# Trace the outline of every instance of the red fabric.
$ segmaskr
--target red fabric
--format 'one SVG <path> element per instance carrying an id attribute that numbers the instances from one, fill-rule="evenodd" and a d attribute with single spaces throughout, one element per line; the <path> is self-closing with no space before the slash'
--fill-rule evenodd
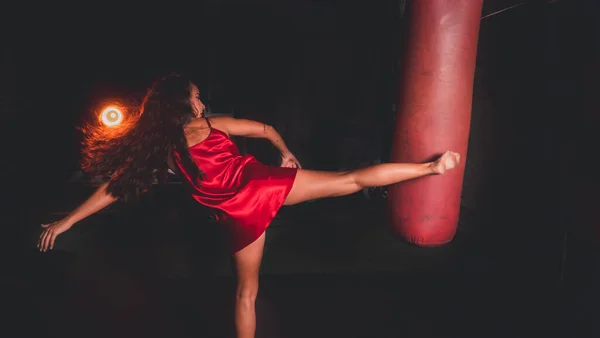
<path id="1" fill-rule="evenodd" d="M 295 168 L 285 168 L 264 165 L 250 155 L 242 156 L 237 147 L 232 141 L 227 134 L 212 127 L 209 136 L 201 142 L 188 148 L 193 160 L 204 174 L 202 179 L 192 179 L 181 164 L 180 154 L 174 154 L 176 164 L 187 182 L 193 186 L 192 195 L 200 203 L 213 209 L 216 220 L 225 225 L 230 236 L 231 249 L 233 253 L 237 252 L 253 242 L 262 235 L 284 202 L 293 185 L 297 171 Z"/>

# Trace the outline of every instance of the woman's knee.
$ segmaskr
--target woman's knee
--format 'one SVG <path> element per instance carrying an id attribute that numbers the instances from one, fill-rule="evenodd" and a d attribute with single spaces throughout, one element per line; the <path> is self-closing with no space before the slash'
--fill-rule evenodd
<path id="1" fill-rule="evenodd" d="M 258 282 L 243 282 L 238 285 L 236 293 L 236 301 L 243 304 L 252 305 L 255 303 L 257 297 L 258 291 Z"/>
<path id="2" fill-rule="evenodd" d="M 344 181 L 347 185 L 353 188 L 356 188 L 361 186 L 360 180 L 360 176 L 358 172 L 358 170 L 352 170 L 344 172 L 342 174 L 345 180 Z"/>
<path id="3" fill-rule="evenodd" d="M 354 193 L 362 189 L 363 187 L 361 183 L 360 175 L 358 174 L 357 170 L 349 170 L 351 171 L 338 172 L 339 180 L 338 191 L 332 196 L 342 196 Z"/>

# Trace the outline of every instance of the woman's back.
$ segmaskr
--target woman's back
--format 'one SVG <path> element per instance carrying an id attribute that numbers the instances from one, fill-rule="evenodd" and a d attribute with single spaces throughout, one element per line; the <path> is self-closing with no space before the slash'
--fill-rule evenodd
<path id="1" fill-rule="evenodd" d="M 203 173 L 201 181 L 192 179 L 188 176 L 186 178 L 194 187 L 198 192 L 204 195 L 219 195 L 223 197 L 229 197 L 237 192 L 242 182 L 242 175 L 244 167 L 249 163 L 255 160 L 253 156 L 242 156 L 234 142 L 229 137 L 225 132 L 211 126 L 208 120 L 209 126 L 208 135 L 202 140 L 190 146 L 189 151 L 193 161 Z M 185 173 L 185 169 L 181 166 L 178 154 L 176 154 L 176 163 L 180 171 Z"/>
<path id="2" fill-rule="evenodd" d="M 208 136 L 187 148 L 192 159 L 202 173 L 202 177 L 194 178 L 185 169 L 181 162 L 180 154 L 174 153 L 175 166 L 192 188 L 192 196 L 200 203 L 213 209 L 216 220 L 223 222 L 232 234 L 232 241 L 231 246 L 234 253 L 255 240 L 264 231 L 284 202 L 293 184 L 297 169 L 291 168 L 275 167 L 264 165 L 250 155 L 241 155 L 236 145 L 225 132 L 211 125 L 207 119 L 209 129 Z"/>

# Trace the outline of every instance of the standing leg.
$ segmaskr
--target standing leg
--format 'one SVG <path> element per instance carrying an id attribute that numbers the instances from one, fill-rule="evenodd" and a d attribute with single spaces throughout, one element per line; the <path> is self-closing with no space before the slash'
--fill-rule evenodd
<path id="1" fill-rule="evenodd" d="M 435 161 L 421 164 L 413 163 L 384 163 L 357 170 L 342 172 L 328 172 L 305 170 L 299 170 L 292 188 L 284 204 L 291 205 L 314 199 L 347 195 L 357 192 L 366 187 L 385 186 L 428 175 L 443 174 L 447 170 L 454 168 L 460 162 L 460 155 L 453 152 L 448 151 Z"/>
<path id="2" fill-rule="evenodd" d="M 248 246 L 233 255 L 237 279 L 237 284 L 235 304 L 235 319 L 237 338 L 254 338 L 256 325 L 255 302 L 258 291 L 259 277 L 259 272 L 265 241 L 265 232 L 258 239 Z"/>

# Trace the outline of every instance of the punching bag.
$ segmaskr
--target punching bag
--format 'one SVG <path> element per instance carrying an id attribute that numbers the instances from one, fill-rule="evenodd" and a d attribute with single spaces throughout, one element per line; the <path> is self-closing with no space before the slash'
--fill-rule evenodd
<path id="1" fill-rule="evenodd" d="M 412 162 L 421 163 L 433 160 L 447 150 L 458 152 L 461 156 L 461 164 L 443 175 L 433 175 L 389 186 L 388 197 L 388 214 L 391 230 L 405 241 L 421 246 L 434 246 L 444 244 L 452 240 L 456 232 L 470 127 L 471 109 L 474 77 L 481 12 L 483 0 L 418 0 L 407 2 L 408 27 L 403 66 L 401 73 L 391 157 L 391 162 Z"/>

